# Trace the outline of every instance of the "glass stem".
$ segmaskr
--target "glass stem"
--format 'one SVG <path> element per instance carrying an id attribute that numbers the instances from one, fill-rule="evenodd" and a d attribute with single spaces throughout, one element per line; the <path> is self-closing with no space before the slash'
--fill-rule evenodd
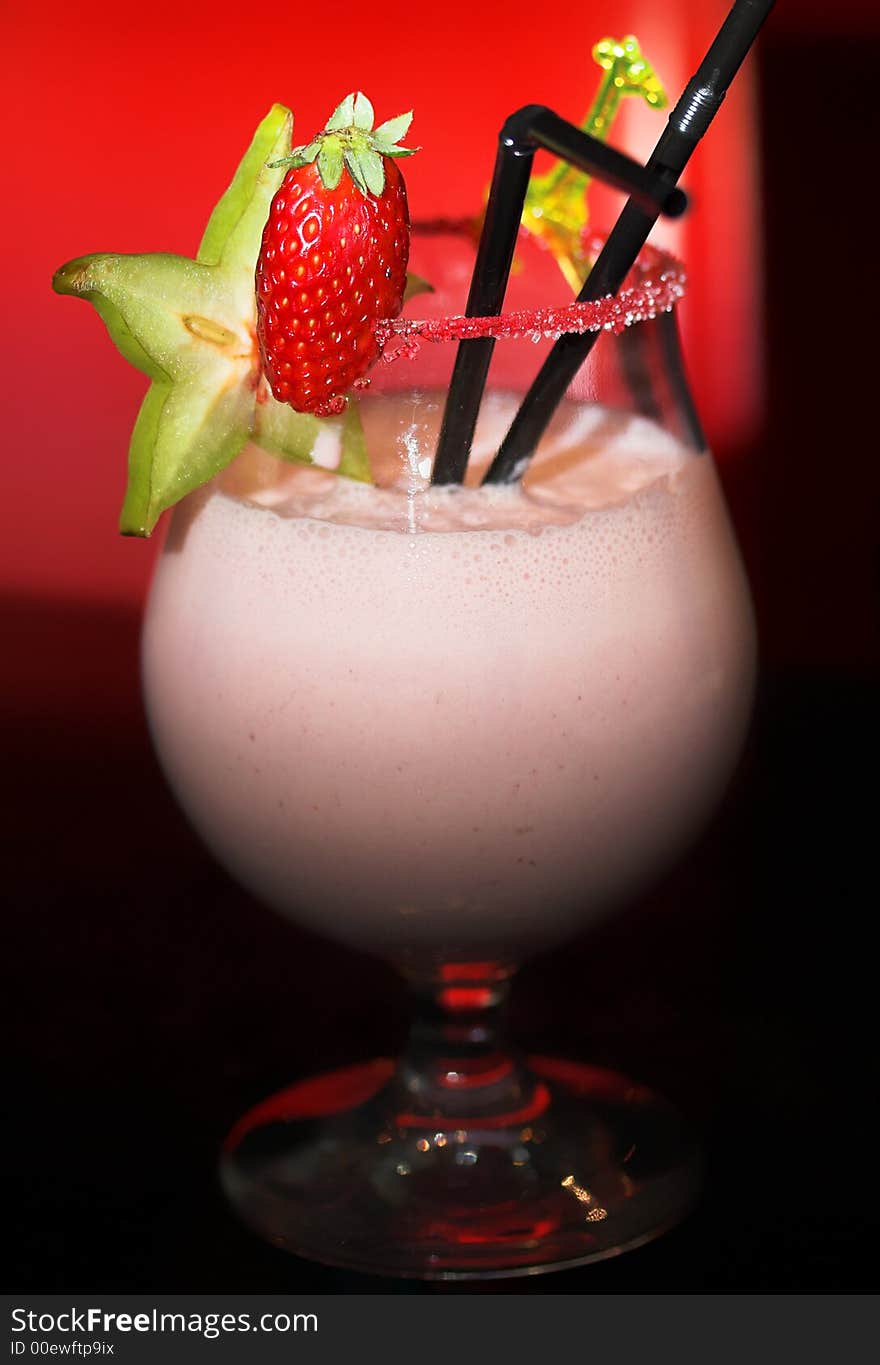
<path id="1" fill-rule="evenodd" d="M 430 976 L 408 977 L 413 999 L 413 1020 L 410 1035 L 395 1078 L 396 1100 L 411 1115 L 434 1120 L 440 1128 L 455 1128 L 482 1118 L 495 1127 L 527 1119 L 537 1097 L 535 1081 L 506 1043 L 503 1031 L 512 967 L 471 963 L 445 966 Z"/>

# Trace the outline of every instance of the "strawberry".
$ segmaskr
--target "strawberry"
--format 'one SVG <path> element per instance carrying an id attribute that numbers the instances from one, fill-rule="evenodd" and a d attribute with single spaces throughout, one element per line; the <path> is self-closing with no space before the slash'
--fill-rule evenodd
<path id="1" fill-rule="evenodd" d="M 342 409 L 345 394 L 377 358 L 380 349 L 373 327 L 380 318 L 397 316 L 403 303 L 409 248 L 409 218 L 404 180 L 394 160 L 415 151 L 396 145 L 408 129 L 412 114 L 401 115 L 373 130 L 373 107 L 363 93 L 348 95 L 314 141 L 273 164 L 290 168 L 272 201 L 256 268 L 257 331 L 262 367 L 275 398 L 298 411 L 325 415 Z"/>

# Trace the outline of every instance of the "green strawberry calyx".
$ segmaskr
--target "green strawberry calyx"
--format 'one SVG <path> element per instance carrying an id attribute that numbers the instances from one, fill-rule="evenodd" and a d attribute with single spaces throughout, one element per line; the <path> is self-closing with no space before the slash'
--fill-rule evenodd
<path id="1" fill-rule="evenodd" d="M 293 121 L 291 110 L 276 104 L 260 125 L 227 190 L 212 212 L 195 259 L 164 253 L 138 255 L 94 254 L 70 261 L 55 273 L 52 283 L 57 293 L 86 298 L 93 304 L 122 355 L 152 380 L 134 427 L 129 452 L 128 484 L 119 522 L 123 535 L 149 536 L 163 511 L 215 476 L 251 442 L 285 460 L 311 465 L 314 451 L 336 450 L 335 472 L 360 481 L 372 482 L 356 401 L 349 397 L 341 416 L 323 418 L 297 412 L 273 398 L 260 368 L 256 336 L 255 266 L 272 199 L 283 179 L 283 171 L 267 163 L 289 154 Z"/>
<path id="2" fill-rule="evenodd" d="M 374 128 L 375 115 L 372 103 L 362 92 L 352 92 L 340 103 L 328 120 L 323 131 L 309 143 L 293 149 L 289 154 L 269 163 L 271 168 L 298 168 L 315 162 L 325 189 L 332 190 L 338 186 L 345 169 L 363 195 L 381 196 L 385 185 L 384 157 L 399 158 L 413 155 L 419 149 L 399 146 L 408 131 L 413 117 L 412 111 L 397 116 Z"/>

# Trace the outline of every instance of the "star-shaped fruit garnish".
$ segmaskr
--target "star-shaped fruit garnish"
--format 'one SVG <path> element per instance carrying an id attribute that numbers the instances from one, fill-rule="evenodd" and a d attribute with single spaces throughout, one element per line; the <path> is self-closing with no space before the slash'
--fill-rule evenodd
<path id="1" fill-rule="evenodd" d="M 122 534 L 149 536 L 162 512 L 226 467 L 249 441 L 287 460 L 309 463 L 320 434 L 322 465 L 328 465 L 327 452 L 336 442 L 336 473 L 370 482 L 370 469 L 356 404 L 350 397 L 340 417 L 324 418 L 298 412 L 274 399 L 261 373 L 256 338 L 255 266 L 270 204 L 284 176 L 285 169 L 268 165 L 290 154 L 293 116 L 286 107 L 276 104 L 262 121 L 230 185 L 211 214 L 195 260 L 171 254 L 97 254 L 80 257 L 64 265 L 52 278 L 55 291 L 87 298 L 95 306 L 122 355 L 152 380 L 137 419 L 130 444 L 128 483 L 120 520 Z"/>

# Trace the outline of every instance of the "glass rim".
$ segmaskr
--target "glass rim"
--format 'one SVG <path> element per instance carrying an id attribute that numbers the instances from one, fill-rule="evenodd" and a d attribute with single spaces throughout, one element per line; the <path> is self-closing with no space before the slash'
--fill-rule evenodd
<path id="1" fill-rule="evenodd" d="M 686 292 L 687 275 L 683 263 L 666 248 L 647 243 L 641 250 L 625 284 L 617 293 L 592 301 L 515 310 L 488 317 L 468 317 L 460 313 L 439 318 L 421 319 L 407 317 L 383 318 L 375 324 L 374 331 L 380 347 L 380 359 L 388 364 L 401 357 L 414 358 L 424 341 L 433 344 L 485 338 L 496 340 L 555 340 L 564 335 L 606 331 L 619 335 L 628 328 L 669 312 Z M 468 220 L 412 224 L 413 233 L 461 235 L 473 238 L 473 226 Z M 587 253 L 595 257 L 605 244 L 606 236 L 597 233 L 586 235 L 581 242 Z"/>

